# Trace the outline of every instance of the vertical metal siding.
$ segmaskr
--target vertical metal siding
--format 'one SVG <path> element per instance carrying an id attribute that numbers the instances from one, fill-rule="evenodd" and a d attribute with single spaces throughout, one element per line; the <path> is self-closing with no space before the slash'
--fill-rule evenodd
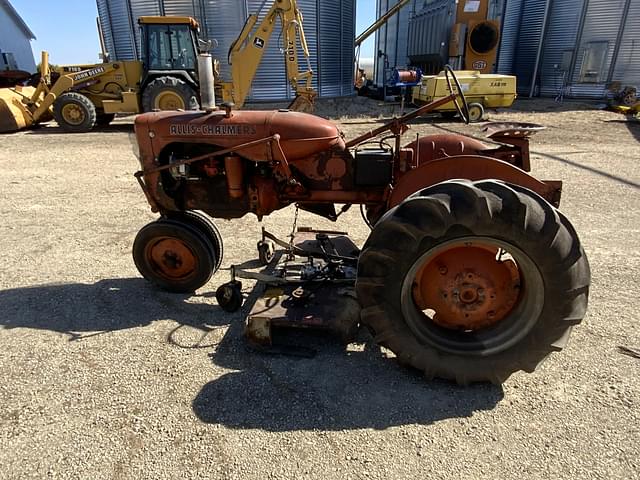
<path id="1" fill-rule="evenodd" d="M 544 44 L 540 69 L 540 94 L 545 95 L 556 95 L 563 86 L 563 75 L 570 72 L 563 73 L 561 66 L 564 52 L 570 50 L 575 51 L 578 32 L 585 0 L 556 0 L 552 2 Z"/>
<path id="2" fill-rule="evenodd" d="M 621 14 L 625 4 L 625 0 L 590 0 L 588 6 L 582 37 L 577 52 L 576 63 L 572 78 L 571 94 L 576 96 L 594 98 L 601 98 L 606 92 L 606 80 L 613 56 L 614 46 L 621 23 Z M 608 41 L 609 44 L 601 77 L 602 81 L 598 83 L 580 83 L 580 75 L 585 55 L 589 42 Z"/>
<path id="3" fill-rule="evenodd" d="M 499 74 L 514 74 L 514 66 L 520 32 L 520 27 L 522 18 L 523 6 L 523 0 L 507 0 L 502 29 L 501 42 L 498 55 L 497 70 Z"/>
<path id="4" fill-rule="evenodd" d="M 389 68 L 400 67 L 406 67 L 409 63 L 409 59 L 407 54 L 408 40 L 408 29 L 409 21 L 416 6 L 416 0 L 412 0 L 409 4 L 404 7 L 376 32 L 376 52 L 381 51 L 386 54 Z M 375 60 L 375 82 L 378 86 L 382 86 L 387 79 L 385 77 L 385 56 L 377 56 Z M 378 18 L 385 13 L 392 7 L 398 3 L 398 0 L 377 0 L 377 16 Z"/>
<path id="5" fill-rule="evenodd" d="M 231 81 L 230 67 L 228 60 L 228 53 L 232 43 L 236 39 L 242 28 L 247 17 L 246 5 L 244 1 L 234 0 L 215 0 L 217 1 L 206 0 L 204 6 L 204 16 L 206 19 L 206 25 L 201 27 L 203 39 L 208 40 L 214 40 L 219 44 L 212 52 L 213 57 L 219 60 L 220 64 L 220 74 L 222 79 L 226 81 Z M 219 13 L 224 11 L 224 16 Z"/>
<path id="6" fill-rule="evenodd" d="M 253 80 L 250 98 L 254 100 L 258 100 L 262 101 L 276 99 L 289 99 L 289 93 L 288 83 L 286 79 L 285 66 L 285 58 L 282 49 L 282 27 L 279 21 L 276 21 L 276 25 L 265 49 L 261 63 Z M 263 5 L 263 0 L 247 0 L 247 10 L 248 14 L 258 13 L 258 9 Z M 269 10 L 268 6 L 266 5 L 259 13 L 259 19 L 257 25 L 264 19 Z"/>
<path id="7" fill-rule="evenodd" d="M 107 0 L 97 0 L 97 7 L 98 13 L 106 50 L 114 59 L 115 57 L 115 46 L 113 36 L 111 29 L 111 25 L 110 14 Z"/>
<path id="8" fill-rule="evenodd" d="M 140 29 L 138 23 L 137 23 L 140 16 L 152 16 L 161 15 L 161 0 L 138 0 L 138 1 L 130 3 L 131 14 L 134 26 L 134 35 L 137 48 L 138 57 L 140 58 L 141 54 L 141 46 Z"/>
<path id="9" fill-rule="evenodd" d="M 455 2 L 451 0 L 437 0 L 429 4 L 426 4 L 423 8 L 415 12 L 409 22 L 408 30 L 409 34 L 408 38 L 407 55 L 412 63 L 416 63 L 415 57 L 434 56 L 438 56 L 442 59 L 443 63 L 447 63 L 448 57 L 448 44 L 455 13 Z"/>
<path id="10" fill-rule="evenodd" d="M 528 94 L 531 88 L 532 81 L 536 81 L 532 77 L 534 73 L 535 63 L 542 32 L 546 0 L 528 0 L 524 2 L 522 13 L 523 19 L 520 26 L 518 43 L 514 61 L 513 73 L 518 77 L 518 92 L 522 94 Z"/>
<path id="11" fill-rule="evenodd" d="M 140 41 L 136 18 L 145 15 L 169 15 L 192 16 L 198 20 L 201 26 L 202 39 L 216 39 L 219 45 L 212 53 L 221 62 L 221 77 L 230 81 L 230 68 L 228 64 L 228 50 L 242 28 L 248 13 L 254 13 L 263 4 L 263 0 L 96 0 L 107 47 L 114 59 L 135 59 Z M 297 0 L 304 17 L 304 25 L 311 56 L 310 63 L 315 74 L 313 84 L 322 96 L 338 96 L 351 94 L 353 90 L 353 47 L 355 24 L 355 0 Z M 282 44 L 281 26 L 278 22 L 254 81 L 250 100 L 274 100 L 289 99 L 293 96 L 287 81 L 285 60 Z M 300 50 L 300 68 L 306 71 L 307 63 Z M 319 61 L 321 57 L 325 57 L 327 69 L 322 69 Z M 262 17 L 267 13 L 271 4 L 267 2 L 262 12 Z M 321 33 L 320 25 L 326 26 Z M 330 68 L 335 64 L 337 69 Z M 326 89 L 323 82 L 327 82 Z"/>
<path id="12" fill-rule="evenodd" d="M 112 59 L 127 60 L 136 59 L 136 42 L 133 31 L 129 8 L 129 2 L 126 0 L 98 0 L 98 11 L 106 14 L 101 22 L 108 50 Z"/>
<path id="13" fill-rule="evenodd" d="M 621 82 L 623 86 L 631 85 L 640 88 L 640 2 L 632 0 L 630 6 L 624 26 L 624 31 L 617 59 L 613 73 L 612 80 Z"/>
<path id="14" fill-rule="evenodd" d="M 341 1 L 341 46 L 340 50 L 341 56 L 341 96 L 354 95 L 354 61 L 356 12 L 356 3 L 353 1 Z"/>

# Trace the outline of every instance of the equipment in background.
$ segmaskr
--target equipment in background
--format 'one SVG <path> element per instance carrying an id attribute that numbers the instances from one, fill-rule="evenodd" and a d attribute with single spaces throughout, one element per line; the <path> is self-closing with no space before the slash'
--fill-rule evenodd
<path id="1" fill-rule="evenodd" d="M 516 76 L 489 74 L 482 74 L 478 71 L 458 71 L 454 73 L 459 81 L 469 105 L 469 120 L 474 123 L 483 120 L 486 108 L 510 108 L 517 96 L 516 89 Z M 420 85 L 413 88 L 412 93 L 412 102 L 417 105 L 422 105 L 444 97 L 450 94 L 445 74 L 441 72 L 438 76 L 423 76 Z M 454 104 L 450 102 L 435 109 L 446 117 L 454 117 L 457 112 Z"/>
<path id="2" fill-rule="evenodd" d="M 214 102 L 210 92 L 214 87 L 213 76 L 209 73 L 217 68 L 209 53 L 212 45 L 199 39 L 199 24 L 192 17 L 156 16 L 145 16 L 138 19 L 141 32 L 142 61 L 121 61 L 109 58 L 108 52 L 102 51 L 103 63 L 88 65 L 69 65 L 49 67 L 48 54 L 43 51 L 39 80 L 35 89 L 16 87 L 0 89 L 0 132 L 16 131 L 53 118 L 67 132 L 88 132 L 96 126 L 108 125 L 118 113 L 132 114 L 157 110 L 199 110 L 202 93 L 206 93 L 206 108 L 210 109 Z M 298 72 L 298 36 L 307 60 L 309 56 L 302 25 L 303 19 L 295 0 L 274 0 L 271 9 L 263 21 L 252 34 L 258 15 L 251 15 L 229 53 L 232 64 L 232 81 L 222 83 L 220 87 L 223 99 L 239 108 L 243 106 L 277 18 L 281 19 L 289 80 L 297 94 L 289 109 L 311 112 L 316 94 L 311 85 L 313 72 L 309 69 L 303 72 Z M 98 29 L 103 49 L 102 31 Z M 208 83 L 201 86 L 201 77 Z"/>
<path id="3" fill-rule="evenodd" d="M 250 92 L 251 85 L 275 27 L 277 19 L 281 21 L 283 49 L 285 59 L 287 76 L 291 87 L 297 95 L 288 108 L 295 111 L 312 112 L 317 93 L 312 86 L 313 74 L 310 62 L 310 56 L 304 32 L 302 11 L 298 8 L 296 0 L 274 0 L 272 6 L 258 27 L 254 28 L 258 22 L 260 11 L 249 16 L 240 34 L 231 46 L 229 53 L 229 62 L 231 66 L 232 82 L 221 82 L 223 102 L 233 102 L 237 107 L 241 107 Z M 298 54 L 298 48 L 301 48 L 307 63 L 307 71 L 299 71 Z"/>
<path id="4" fill-rule="evenodd" d="M 401 115 L 404 115 L 405 100 L 407 95 L 407 88 L 419 85 L 423 76 L 421 69 L 394 69 L 388 86 L 400 88 L 401 96 Z"/>
<path id="5" fill-rule="evenodd" d="M 366 29 L 363 33 L 356 37 L 354 45 L 356 50 L 355 60 L 355 87 L 361 95 L 363 89 L 368 87 L 372 84 L 371 80 L 367 79 L 366 74 L 364 69 L 360 68 L 360 48 L 363 42 L 388 22 L 390 18 L 411 2 L 411 0 L 399 0 L 398 2 Z"/>
<path id="6" fill-rule="evenodd" d="M 410 121 L 453 101 L 461 117 L 467 121 L 470 113 L 459 81 L 446 69 L 449 95 L 348 141 L 332 122 L 309 114 L 287 111 L 233 111 L 228 104 L 223 112 L 149 112 L 135 119 L 141 169 L 135 176 L 158 219 L 141 228 L 133 244 L 133 259 L 140 273 L 153 284 L 172 292 L 192 292 L 206 285 L 223 260 L 222 236 L 210 218 L 233 219 L 252 213 L 260 219 L 290 205 L 297 206 L 291 243 L 280 242 L 264 233 L 257 252 L 263 264 L 274 260 L 275 244 L 305 260 L 285 269 L 284 279 L 300 282 L 295 288 L 286 281 L 261 304 L 276 316 L 251 312 L 247 331 L 254 343 L 269 345 L 274 323 L 298 319 L 299 326 L 326 325 L 355 306 L 355 320 L 370 331 L 374 340 L 394 353 L 401 362 L 419 369 L 428 377 L 448 378 L 463 384 L 481 381 L 500 383 L 518 370 L 531 372 L 552 352 L 565 347 L 571 330 L 585 316 L 590 280 L 589 265 L 574 228 L 559 209 L 562 181 L 541 181 L 530 175 L 529 137 L 544 127 L 528 124 L 490 124 L 487 130 L 492 146 L 459 134 L 424 136 L 401 146 Z M 360 205 L 363 221 L 373 230 L 360 252 L 339 249 L 337 237 L 318 231 L 304 249 L 297 246 L 297 208 L 334 221 L 354 205 Z M 232 280 L 215 293 L 220 306 L 231 312 L 241 308 L 244 298 L 238 277 L 244 273 L 232 270 Z M 251 277 L 275 285 L 283 280 L 267 274 L 267 278 Z M 352 287 L 355 273 L 355 301 L 342 287 Z"/>
<path id="7" fill-rule="evenodd" d="M 500 22 L 488 18 L 489 0 L 460 0 L 457 7 L 456 22 L 452 29 L 449 45 L 449 55 L 454 68 L 479 71 L 484 74 L 494 72 L 500 40 Z"/>

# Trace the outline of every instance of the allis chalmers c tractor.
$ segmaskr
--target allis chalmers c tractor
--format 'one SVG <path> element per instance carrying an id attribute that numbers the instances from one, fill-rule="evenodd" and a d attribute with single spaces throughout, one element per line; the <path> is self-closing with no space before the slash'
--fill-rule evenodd
<path id="1" fill-rule="evenodd" d="M 528 138 L 539 126 L 524 124 L 490 125 L 489 137 L 497 146 L 488 146 L 472 138 L 456 134 L 424 136 L 401 148 L 400 142 L 409 120 L 454 100 L 462 118 L 469 120 L 464 95 L 452 94 L 348 142 L 333 123 L 313 115 L 287 111 L 234 111 L 226 104 L 224 111 L 147 113 L 136 118 L 136 128 L 142 171 L 136 175 L 153 210 L 162 216 L 140 230 L 133 245 L 134 260 L 142 276 L 166 290 L 181 292 L 193 291 L 206 283 L 221 264 L 223 242 L 213 222 L 195 209 L 215 218 L 234 219 L 253 212 L 259 219 L 290 204 L 333 220 L 339 215 L 334 206 L 359 204 L 372 231 L 362 250 L 351 256 L 323 252 L 333 268 L 315 271 L 327 283 L 346 280 L 351 266 L 359 310 L 359 323 L 370 330 L 376 342 L 394 352 L 400 362 L 422 370 L 426 376 L 451 379 L 463 384 L 480 381 L 500 383 L 517 370 L 532 372 L 550 352 L 562 350 L 574 325 L 579 324 L 586 313 L 590 275 L 587 259 L 572 225 L 559 210 L 561 182 L 540 181 L 530 175 Z M 233 282 L 220 288 L 217 297 L 223 308 L 237 292 Z"/>

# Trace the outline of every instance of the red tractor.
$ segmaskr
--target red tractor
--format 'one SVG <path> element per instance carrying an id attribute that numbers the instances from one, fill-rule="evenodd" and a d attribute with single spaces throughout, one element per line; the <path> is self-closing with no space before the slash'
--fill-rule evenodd
<path id="1" fill-rule="evenodd" d="M 142 168 L 136 175 L 153 211 L 161 217 L 143 228 L 136 237 L 132 254 L 142 276 L 168 291 L 191 292 L 203 286 L 220 266 L 223 241 L 214 223 L 207 217 L 233 219 L 252 213 L 260 218 L 291 204 L 334 221 L 339 214 L 334 205 L 360 205 L 372 232 L 356 259 L 355 289 L 360 309 L 359 322 L 371 331 L 375 341 L 393 351 L 401 362 L 424 371 L 427 376 L 451 379 L 463 384 L 479 381 L 502 382 L 516 370 L 533 371 L 549 353 L 565 347 L 571 330 L 586 314 L 590 276 L 588 261 L 573 226 L 558 209 L 562 182 L 538 180 L 530 175 L 528 137 L 541 127 L 527 124 L 489 124 L 492 148 L 472 138 L 455 134 L 424 136 L 403 147 L 400 142 L 408 121 L 453 100 L 462 118 L 469 118 L 464 96 L 453 94 L 348 142 L 335 124 L 312 115 L 288 111 L 232 111 L 230 104 L 221 112 L 156 112 L 138 116 L 135 124 Z"/>

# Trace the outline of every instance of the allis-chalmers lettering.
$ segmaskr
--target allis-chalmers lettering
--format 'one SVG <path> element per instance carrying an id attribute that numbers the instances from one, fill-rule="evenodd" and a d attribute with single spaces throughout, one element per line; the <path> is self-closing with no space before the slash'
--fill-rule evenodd
<path id="1" fill-rule="evenodd" d="M 220 136 L 251 136 L 257 134 L 257 127 L 253 125 L 214 125 L 176 124 L 170 125 L 170 135 L 177 136 L 195 136 L 199 135 Z"/>

